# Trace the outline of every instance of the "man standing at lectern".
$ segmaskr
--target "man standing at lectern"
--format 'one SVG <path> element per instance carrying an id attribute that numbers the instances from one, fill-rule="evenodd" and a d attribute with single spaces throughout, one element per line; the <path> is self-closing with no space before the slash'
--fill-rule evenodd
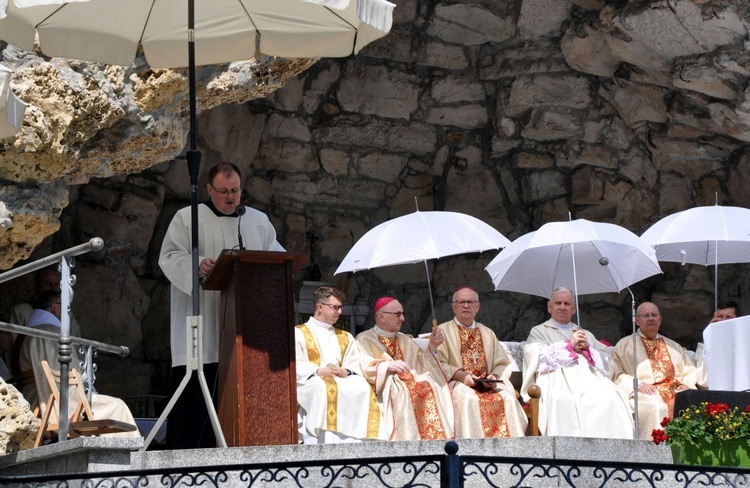
<path id="1" fill-rule="evenodd" d="M 207 189 L 210 199 L 198 205 L 199 269 L 201 281 L 207 277 L 222 249 L 242 249 L 272 251 L 285 251 L 277 241 L 275 229 L 264 213 L 241 205 L 242 194 L 240 169 L 232 163 L 220 162 L 209 169 Z M 186 206 L 175 214 L 164 238 L 159 258 L 159 265 L 171 283 L 171 344 L 172 364 L 171 391 L 173 395 L 185 376 L 190 352 L 187 348 L 187 317 L 193 315 L 192 305 L 191 208 Z M 169 415 L 167 443 L 170 448 L 215 447 L 215 438 L 197 376 L 192 374 L 190 381 Z M 217 389 L 218 360 L 220 333 L 220 292 L 200 289 L 200 312 L 203 317 L 203 358 L 197 358 L 204 363 L 204 374 L 213 397 Z"/>

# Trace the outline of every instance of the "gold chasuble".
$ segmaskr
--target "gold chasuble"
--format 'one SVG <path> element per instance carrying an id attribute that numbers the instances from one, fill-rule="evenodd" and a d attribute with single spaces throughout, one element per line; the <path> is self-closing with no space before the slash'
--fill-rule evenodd
<path id="1" fill-rule="evenodd" d="M 309 323 L 299 325 L 295 328 L 302 334 L 297 335 L 298 391 L 298 402 L 309 418 L 311 413 L 320 410 L 319 405 L 323 404 L 325 409 L 325 422 L 319 428 L 330 431 L 339 432 L 348 436 L 375 439 L 380 438 L 380 410 L 371 388 L 367 388 L 369 396 L 366 425 L 366 432 L 350 432 L 351 428 L 343 428 L 339 416 L 340 408 L 343 407 L 346 413 L 348 401 L 344 399 L 338 401 L 341 394 L 339 382 L 353 380 L 356 376 L 352 373 L 360 373 L 358 359 L 350 364 L 345 364 L 350 354 L 350 345 L 357 346 L 356 343 L 350 344 L 351 335 L 345 331 L 331 327 L 325 328 L 317 334 L 334 334 L 339 351 L 328 351 L 326 355 L 322 353 Z M 345 378 L 314 375 L 318 367 L 332 362 L 350 371 L 350 376 Z M 312 378 L 323 383 L 325 387 L 325 401 L 315 400 L 316 395 Z M 307 430 L 309 434 L 318 435 L 317 423 L 310 418 Z M 361 376 L 356 375 L 363 384 L 368 385 Z M 305 367 L 305 372 L 301 373 L 300 366 Z M 300 338 L 305 345 L 301 349 Z M 310 387 L 315 391 L 309 392 Z M 329 343 L 329 348 L 334 344 Z M 316 326 L 318 331 L 322 329 Z M 321 360 L 325 356 L 327 360 Z"/>
<path id="2" fill-rule="evenodd" d="M 675 389 L 679 382 L 675 378 L 675 369 L 666 344 L 662 337 L 651 339 L 641 337 L 646 353 L 647 357 L 650 362 L 655 382 L 653 384 L 657 389 L 664 402 L 668 407 L 668 417 L 673 418 L 675 394 Z"/>
<path id="3" fill-rule="evenodd" d="M 410 395 L 412 408 L 420 440 L 428 440 L 447 439 L 446 432 L 440 413 L 438 404 L 433 387 L 428 381 L 416 381 L 411 372 L 403 372 L 398 374 L 398 378 L 404 383 Z M 405 360 L 397 337 L 390 338 L 378 335 L 379 342 L 386 348 L 387 354 L 394 360 Z"/>
<path id="4" fill-rule="evenodd" d="M 486 389 L 481 385 L 475 390 L 479 400 L 479 408 L 484 437 L 510 437 L 506 419 L 503 398 L 492 389 Z M 470 329 L 461 326 L 459 330 L 461 347 L 461 357 L 464 371 L 476 376 L 483 378 L 489 374 L 480 331 L 478 328 Z"/>
<path id="5" fill-rule="evenodd" d="M 516 397 L 516 393 L 509 380 L 511 372 L 509 366 L 510 362 L 493 331 L 481 323 L 477 323 L 472 327 L 462 326 L 455 319 L 438 325 L 446 338 L 437 351 L 438 358 L 445 375 L 449 380 L 456 417 L 455 438 L 474 438 L 523 436 L 528 423 L 528 419 Z M 474 389 L 455 379 L 459 371 L 469 373 L 478 377 L 495 376 L 500 382 L 479 385 Z"/>

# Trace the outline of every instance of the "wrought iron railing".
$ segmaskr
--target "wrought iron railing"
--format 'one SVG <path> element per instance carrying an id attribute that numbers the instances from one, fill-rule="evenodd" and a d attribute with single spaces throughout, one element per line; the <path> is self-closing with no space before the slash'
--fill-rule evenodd
<path id="1" fill-rule="evenodd" d="M 22 476 L 11 477 L 0 475 L 0 487 L 67 487 L 71 486 L 96 487 L 180 487 L 184 486 L 223 487 L 233 486 L 252 487 L 270 486 L 277 487 L 418 487 L 422 488 L 497 487 L 577 487 L 584 486 L 607 487 L 616 486 L 659 487 L 748 486 L 750 482 L 750 470 L 725 467 L 701 467 L 680 465 L 486 456 L 460 456 L 456 442 L 447 442 L 444 455 L 405 456 L 358 459 L 267 463 L 155 469 L 101 473 L 67 473 L 58 475 Z"/>

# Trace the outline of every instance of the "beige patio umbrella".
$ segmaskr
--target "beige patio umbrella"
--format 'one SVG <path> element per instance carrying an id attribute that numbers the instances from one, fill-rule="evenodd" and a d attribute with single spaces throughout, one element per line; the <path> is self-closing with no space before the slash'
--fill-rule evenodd
<path id="1" fill-rule="evenodd" d="M 29 51 L 33 50 L 37 38 L 41 50 L 46 56 L 71 58 L 107 64 L 131 66 L 140 49 L 152 68 L 188 68 L 190 130 L 189 135 L 189 150 L 186 155 L 191 182 L 191 206 L 193 290 L 199 290 L 198 254 L 198 181 L 200 154 L 197 150 L 196 66 L 248 60 L 259 54 L 293 58 L 343 57 L 358 53 L 364 46 L 388 33 L 391 27 L 394 4 L 384 0 L 88 0 L 68 2 L 59 0 L 0 0 L 0 34 L 0 39 Z M 226 445 L 213 408 L 201 364 L 198 360 L 197 371 L 214 429 L 222 445 Z M 146 441 L 146 448 L 176 399 L 173 397 Z M 193 316 L 200 316 L 199 293 L 193 293 Z M 67 380 L 67 364 L 61 364 L 61 370 Z M 189 371 L 176 395 L 189 380 Z M 70 332 L 63 330 L 61 336 Z"/>

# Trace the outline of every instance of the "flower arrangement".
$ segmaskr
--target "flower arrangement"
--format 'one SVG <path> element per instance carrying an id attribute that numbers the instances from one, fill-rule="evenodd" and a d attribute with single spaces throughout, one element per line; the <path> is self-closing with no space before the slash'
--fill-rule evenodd
<path id="1" fill-rule="evenodd" d="M 680 416 L 671 419 L 666 416 L 661 423 L 662 429 L 653 429 L 652 434 L 653 443 L 658 444 L 665 442 L 670 445 L 684 446 L 688 444 L 696 445 L 718 441 L 724 441 L 743 440 L 750 443 L 750 404 L 743 411 L 736 407 L 730 409 L 727 404 L 719 403 L 702 402 L 700 405 L 690 406 L 684 410 Z"/>

